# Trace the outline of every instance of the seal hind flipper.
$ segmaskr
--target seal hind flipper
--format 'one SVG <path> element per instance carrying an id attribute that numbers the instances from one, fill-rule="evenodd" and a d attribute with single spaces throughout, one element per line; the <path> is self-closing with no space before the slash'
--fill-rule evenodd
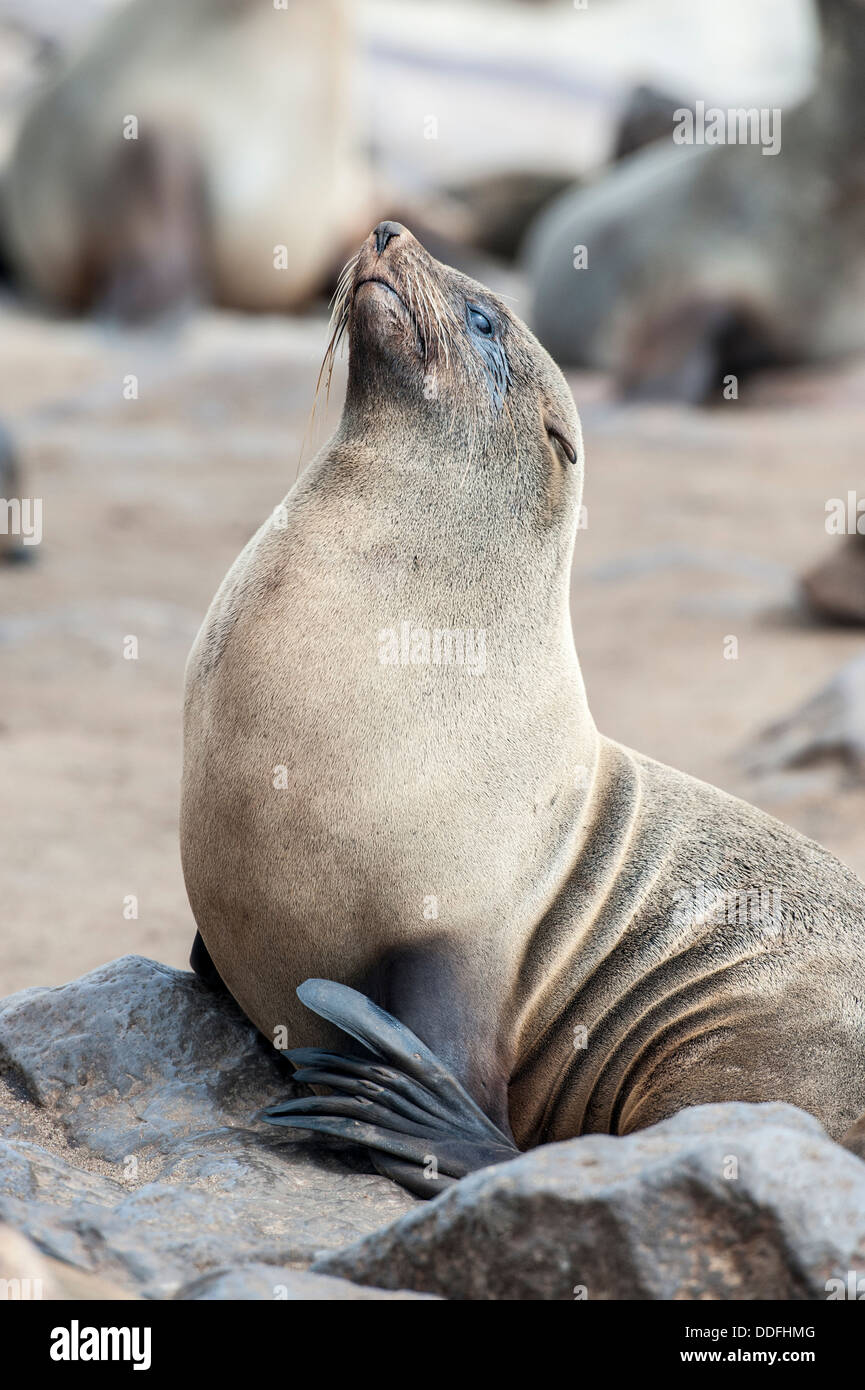
<path id="1" fill-rule="evenodd" d="M 333 981 L 309 980 L 296 991 L 302 1003 L 360 1042 L 367 1056 L 343 1056 L 314 1049 L 300 1049 L 283 1054 L 298 1067 L 294 1078 L 306 1084 L 327 1086 L 333 1094 L 302 1097 L 269 1107 L 261 1117 L 273 1124 L 317 1131 L 361 1144 L 373 1151 L 377 1168 L 424 1198 L 435 1195 L 452 1181 L 474 1170 L 509 1160 L 520 1153 L 509 1136 L 494 1125 L 446 1067 L 412 1031 L 359 992 Z"/>

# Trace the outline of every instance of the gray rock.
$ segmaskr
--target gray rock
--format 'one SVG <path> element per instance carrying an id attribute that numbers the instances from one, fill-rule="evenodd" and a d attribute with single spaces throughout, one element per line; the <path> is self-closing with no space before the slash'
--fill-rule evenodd
<path id="1" fill-rule="evenodd" d="M 303 1267 L 324 1251 L 340 1248 L 413 1208 L 415 1200 L 377 1173 L 362 1155 L 329 1142 L 293 1137 L 256 1119 L 258 1110 L 294 1089 L 287 1064 L 259 1035 L 227 996 L 215 994 L 193 976 L 138 957 L 125 957 L 61 988 L 28 990 L 0 1002 L 0 1220 L 29 1236 L 45 1254 L 150 1297 L 166 1297 L 211 1269 L 255 1264 Z"/>
<path id="2" fill-rule="evenodd" d="M 469 1299 L 573 1299 L 582 1288 L 589 1298 L 822 1298 L 829 1279 L 865 1274 L 865 1163 L 830 1141 L 816 1120 L 787 1105 L 700 1106 L 626 1139 L 593 1136 L 540 1148 L 509 1164 L 474 1175 L 430 1203 L 420 1204 L 372 1170 L 364 1156 L 335 1144 L 274 1130 L 255 1118 L 261 1107 L 293 1087 L 286 1066 L 226 996 L 216 995 L 191 975 L 130 956 L 59 989 L 26 991 L 0 1003 L 0 1219 L 7 1224 L 9 1278 L 41 1277 L 83 1292 L 72 1297 L 140 1295 L 198 1300 L 369 1300 L 427 1295 Z M 15 1246 L 18 1232 L 35 1246 Z"/>
<path id="3" fill-rule="evenodd" d="M 239 1268 L 213 1271 L 185 1286 L 174 1295 L 175 1299 L 191 1301 L 229 1300 L 236 1301 L 264 1300 L 269 1301 L 383 1301 L 438 1301 L 434 1296 L 403 1291 L 389 1291 L 356 1285 L 342 1279 L 272 1265 L 250 1264 Z"/>
<path id="4" fill-rule="evenodd" d="M 247 1125 L 253 1115 L 275 1095 L 292 1089 L 291 1071 L 227 996 L 217 998 L 197 977 L 139 957 L 125 956 L 59 988 L 25 990 L 0 1003 L 0 1070 L 15 1079 L 28 1099 L 54 1112 L 70 1142 L 84 1144 L 92 1154 L 117 1162 L 150 1146 L 174 1145 L 180 1137 L 231 1124 Z"/>
<path id="5" fill-rule="evenodd" d="M 649 1129 L 626 1137 L 590 1136 L 540 1148 L 508 1164 L 472 1175 L 433 1201 L 351 1247 L 318 1260 L 312 1270 L 386 1288 L 403 1287 L 459 1299 L 571 1300 L 575 1299 L 826 1299 L 826 1281 L 855 1271 L 865 1276 L 865 1163 L 830 1140 L 816 1119 L 788 1105 L 713 1104 L 689 1109 Z"/>
<path id="6" fill-rule="evenodd" d="M 0 1224 L 0 1302 L 40 1300 L 55 1301 L 77 1300 L 96 1301 L 127 1300 L 136 1297 L 97 1277 L 81 1272 L 67 1264 L 45 1257 L 32 1242 L 18 1232 Z"/>

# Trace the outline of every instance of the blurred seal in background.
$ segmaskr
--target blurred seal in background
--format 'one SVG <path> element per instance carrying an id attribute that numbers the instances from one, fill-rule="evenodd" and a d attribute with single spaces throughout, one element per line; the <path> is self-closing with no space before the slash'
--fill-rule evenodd
<path id="1" fill-rule="evenodd" d="M 286 310 L 300 306 L 324 286 L 369 222 L 365 165 L 356 153 L 350 106 L 350 32 L 342 0 L 289 0 L 279 9 L 269 0 L 135 0 L 109 17 L 75 58 L 41 91 L 20 129 L 4 184 L 3 236 L 15 276 L 47 304 L 66 311 L 100 310 L 139 319 L 201 296 L 242 310 Z"/>
<path id="2" fill-rule="evenodd" d="M 543 212 L 527 237 L 526 262 L 533 295 L 532 323 L 545 345 L 563 364 L 613 370 L 625 395 L 645 398 L 720 399 L 725 375 L 741 377 L 764 366 L 829 361 L 865 348 L 865 94 L 861 83 L 865 59 L 865 0 L 818 0 L 824 49 L 815 91 L 805 103 L 774 121 L 779 148 L 770 154 L 761 130 L 761 143 L 674 144 L 672 122 L 668 139 L 633 157 L 588 188 L 567 193 Z M 586 268 L 576 268 L 575 255 L 585 246 Z"/>

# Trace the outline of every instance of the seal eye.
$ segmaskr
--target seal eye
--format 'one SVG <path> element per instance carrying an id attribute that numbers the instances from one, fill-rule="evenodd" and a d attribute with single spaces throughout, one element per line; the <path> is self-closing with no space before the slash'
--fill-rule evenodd
<path id="1" fill-rule="evenodd" d="M 474 347 L 477 363 L 481 366 L 495 409 L 501 410 L 511 379 L 509 367 L 498 319 L 493 311 L 485 311 L 466 299 L 465 304 L 466 323 L 470 333 L 476 340 Z"/>
<path id="2" fill-rule="evenodd" d="M 487 337 L 492 337 L 494 333 L 493 325 L 489 318 L 481 311 L 471 304 L 467 304 L 467 313 L 470 326 L 476 332 L 482 336 Z"/>

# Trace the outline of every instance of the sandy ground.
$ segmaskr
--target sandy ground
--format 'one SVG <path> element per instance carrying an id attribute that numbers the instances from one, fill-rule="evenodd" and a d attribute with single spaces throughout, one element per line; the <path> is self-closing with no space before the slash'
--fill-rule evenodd
<path id="1" fill-rule="evenodd" d="M 44 498 L 44 539 L 34 563 L 0 570 L 0 763 L 6 812 L 0 879 L 0 994 L 33 984 L 56 984 L 129 950 L 183 965 L 195 930 L 179 866 L 177 815 L 181 753 L 181 691 L 186 652 L 215 588 L 240 547 L 294 480 L 326 332 L 321 318 L 285 321 L 204 314 L 173 333 L 133 334 L 43 320 L 7 307 L 0 315 L 0 363 L 5 413 L 29 471 L 27 494 Z M 862 486 L 863 369 L 854 367 L 833 378 L 808 376 L 764 382 L 754 397 L 707 411 L 618 407 L 608 401 L 603 380 L 573 378 L 586 436 L 588 528 L 579 535 L 574 572 L 574 628 L 596 722 L 607 734 L 750 799 L 817 838 L 865 875 L 865 795 L 831 765 L 754 781 L 744 770 L 739 751 L 762 725 L 786 712 L 865 646 L 865 633 L 812 626 L 796 610 L 794 577 L 832 545 L 824 530 L 825 499 Z M 124 378 L 138 376 L 139 399 L 124 400 Z M 138 638 L 138 660 L 122 656 L 127 636 Z M 738 637 L 738 660 L 723 657 L 727 637 Z M 138 898 L 138 918 L 124 917 L 124 900 Z"/>

